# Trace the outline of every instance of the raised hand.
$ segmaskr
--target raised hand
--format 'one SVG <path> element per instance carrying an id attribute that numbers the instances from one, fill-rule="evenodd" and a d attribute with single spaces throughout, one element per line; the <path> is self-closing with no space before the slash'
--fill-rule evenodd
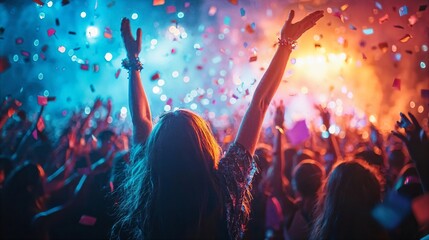
<path id="1" fill-rule="evenodd" d="M 288 39 L 292 40 L 296 40 L 305 32 L 315 26 L 318 20 L 323 17 L 323 11 L 319 10 L 312 13 L 308 15 L 301 20 L 295 23 L 291 23 L 295 15 L 295 11 L 291 10 L 289 14 L 289 18 L 288 19 L 285 23 L 281 31 L 281 38 L 286 40 Z"/>
<path id="2" fill-rule="evenodd" d="M 315 105 L 315 107 L 319 112 L 322 119 L 322 123 L 324 124 L 327 129 L 329 129 L 330 125 L 330 113 L 328 109 L 323 107 L 320 105 Z"/>
<path id="3" fill-rule="evenodd" d="M 142 36 L 142 32 L 141 28 L 138 28 L 136 34 L 136 40 L 133 36 L 131 32 L 130 22 L 128 18 L 123 18 L 121 24 L 121 33 L 127 53 L 127 57 L 130 59 L 135 58 L 137 58 L 141 50 Z"/>
<path id="4" fill-rule="evenodd" d="M 410 119 L 404 114 L 400 112 L 401 120 L 397 121 L 397 125 L 405 130 L 405 135 L 397 131 L 392 131 L 392 133 L 403 141 L 406 145 L 411 156 L 414 161 L 423 185 L 424 190 L 427 192 L 429 191 L 429 141 L 428 137 L 425 132 L 422 128 L 413 114 L 408 113 Z"/>
<path id="5" fill-rule="evenodd" d="M 274 119 L 274 123 L 276 127 L 282 127 L 284 122 L 284 117 L 285 107 L 282 100 L 281 102 L 280 102 L 280 103 L 276 108 Z"/>

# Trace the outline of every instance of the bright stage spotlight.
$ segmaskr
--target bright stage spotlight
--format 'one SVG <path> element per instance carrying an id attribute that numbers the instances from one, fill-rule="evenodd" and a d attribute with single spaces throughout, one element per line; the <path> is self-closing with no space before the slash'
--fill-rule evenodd
<path id="1" fill-rule="evenodd" d="M 88 28 L 87 26 L 86 33 L 86 37 L 89 38 L 94 38 L 98 37 L 99 33 L 99 29 L 97 27 L 93 26 L 89 26 Z"/>

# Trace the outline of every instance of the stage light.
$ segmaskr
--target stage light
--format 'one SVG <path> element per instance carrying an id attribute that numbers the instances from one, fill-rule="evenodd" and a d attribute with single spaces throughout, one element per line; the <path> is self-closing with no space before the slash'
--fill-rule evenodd
<path id="1" fill-rule="evenodd" d="M 138 18 L 138 14 L 137 13 L 133 13 L 131 16 L 132 19 L 135 20 Z"/>
<path id="2" fill-rule="evenodd" d="M 86 12 L 82 11 L 80 14 L 81 18 L 85 18 L 87 16 Z"/>

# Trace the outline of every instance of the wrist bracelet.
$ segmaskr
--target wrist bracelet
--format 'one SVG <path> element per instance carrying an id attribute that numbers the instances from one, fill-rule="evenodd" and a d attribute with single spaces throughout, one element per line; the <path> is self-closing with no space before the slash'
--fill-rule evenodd
<path id="1" fill-rule="evenodd" d="M 275 128 L 275 129 L 279 131 L 279 133 L 284 134 L 284 129 L 280 126 L 276 125 Z"/>
<path id="2" fill-rule="evenodd" d="M 140 61 L 138 57 L 137 57 L 130 60 L 131 59 L 126 58 L 122 60 L 122 67 L 127 70 L 132 71 L 132 70 L 141 71 L 143 69 L 143 65 Z"/>
<path id="3" fill-rule="evenodd" d="M 278 42 L 280 46 L 287 46 L 289 49 L 294 50 L 297 46 L 297 41 L 290 38 L 284 39 L 278 38 Z"/>

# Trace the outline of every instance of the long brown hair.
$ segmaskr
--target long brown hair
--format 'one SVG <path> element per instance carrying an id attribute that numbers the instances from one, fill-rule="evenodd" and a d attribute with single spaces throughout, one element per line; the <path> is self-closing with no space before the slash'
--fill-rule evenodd
<path id="1" fill-rule="evenodd" d="M 121 228 L 128 232 L 135 238 L 215 238 L 219 231 L 219 226 L 223 211 L 221 196 L 215 172 L 220 156 L 220 149 L 207 124 L 202 118 L 188 110 L 178 110 L 162 115 L 152 131 L 145 146 L 139 145 L 133 150 L 132 159 L 126 178 L 119 190 L 121 197 L 118 213 L 120 217 L 114 228 L 114 234 L 118 234 Z"/>
<path id="2" fill-rule="evenodd" d="M 379 173 L 365 162 L 361 161 L 340 162 L 329 175 L 324 191 L 320 197 L 318 205 L 318 216 L 316 219 L 310 239 L 324 240 L 325 239 L 379 239 L 385 236 L 377 222 L 372 218 L 371 213 L 372 209 L 381 201 L 381 190 L 380 177 Z"/>

